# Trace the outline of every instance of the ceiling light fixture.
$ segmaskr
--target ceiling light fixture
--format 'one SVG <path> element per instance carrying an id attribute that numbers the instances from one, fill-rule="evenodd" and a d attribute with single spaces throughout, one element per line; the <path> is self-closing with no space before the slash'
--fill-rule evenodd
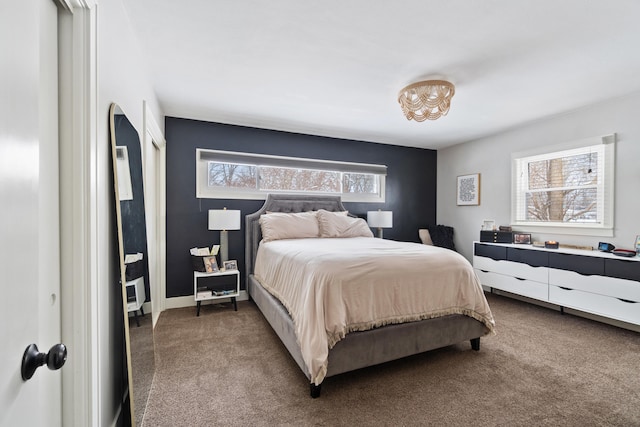
<path id="1" fill-rule="evenodd" d="M 455 88 L 453 84 L 447 81 L 441 80 L 426 80 L 409 85 L 402 89 L 398 96 L 398 101 L 406 118 L 409 120 L 413 119 L 419 122 L 426 120 L 435 120 L 448 113 L 450 106 L 451 99 L 455 93 Z"/>

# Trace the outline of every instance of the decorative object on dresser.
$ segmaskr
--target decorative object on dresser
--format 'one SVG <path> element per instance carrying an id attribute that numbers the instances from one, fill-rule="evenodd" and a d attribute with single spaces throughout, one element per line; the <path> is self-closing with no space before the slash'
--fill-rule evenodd
<path id="1" fill-rule="evenodd" d="M 379 238 L 383 238 L 383 228 L 391 228 L 393 225 L 393 215 L 392 211 L 384 211 L 380 210 L 374 211 L 367 211 L 367 222 L 370 228 L 377 228 Z"/>
<path id="2" fill-rule="evenodd" d="M 551 240 L 549 241 L 545 241 L 545 248 L 548 249 L 557 249 L 559 248 L 559 244 L 557 241 Z"/>
<path id="3" fill-rule="evenodd" d="M 599 242 L 598 246 L 598 250 L 602 252 L 610 252 L 614 250 L 615 248 L 615 246 L 613 244 L 605 242 Z"/>
<path id="4" fill-rule="evenodd" d="M 480 242 L 507 243 L 512 243 L 514 238 L 512 232 L 506 232 L 487 230 L 480 230 Z"/>
<path id="5" fill-rule="evenodd" d="M 473 266 L 483 286 L 501 290 L 558 305 L 563 313 L 565 307 L 588 313 L 629 323 L 640 325 L 640 258 L 619 258 L 612 254 L 596 251 L 558 248 L 553 250 L 504 244 L 484 243 L 475 242 L 474 247 Z"/>
<path id="6" fill-rule="evenodd" d="M 240 210 L 227 210 L 226 207 L 221 210 L 208 210 L 208 230 L 220 230 L 220 251 L 221 261 L 223 262 L 228 260 L 228 230 L 240 230 Z"/>
<path id="7" fill-rule="evenodd" d="M 456 198 L 458 206 L 463 206 L 480 205 L 480 173 L 475 174 L 457 176 L 457 185 L 456 187 L 457 191 Z"/>
<path id="8" fill-rule="evenodd" d="M 531 234 L 525 233 L 514 233 L 513 236 L 513 243 L 516 244 L 530 244 L 532 243 L 531 238 Z"/>
<path id="9" fill-rule="evenodd" d="M 482 224 L 481 226 L 481 230 L 488 231 L 495 231 L 495 221 L 493 220 L 484 219 Z"/>

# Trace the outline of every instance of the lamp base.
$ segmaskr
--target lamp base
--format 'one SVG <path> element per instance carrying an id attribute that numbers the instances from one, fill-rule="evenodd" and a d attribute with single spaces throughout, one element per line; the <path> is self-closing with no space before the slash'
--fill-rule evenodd
<path id="1" fill-rule="evenodd" d="M 376 229 L 378 230 L 378 235 L 377 237 L 382 239 L 383 237 L 383 229 L 381 228 Z"/>
<path id="2" fill-rule="evenodd" d="M 228 233 L 225 229 L 220 232 L 220 255 L 221 263 L 223 263 L 228 260 Z M 222 268 L 222 264 L 220 267 Z"/>

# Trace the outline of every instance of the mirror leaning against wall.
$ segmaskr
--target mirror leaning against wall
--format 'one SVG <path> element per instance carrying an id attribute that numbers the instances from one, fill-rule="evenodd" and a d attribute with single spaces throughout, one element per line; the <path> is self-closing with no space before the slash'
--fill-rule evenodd
<path id="1" fill-rule="evenodd" d="M 144 193 L 142 154 L 139 136 L 136 130 L 118 105 L 111 104 L 109 115 L 114 178 L 114 187 L 119 254 L 120 275 L 124 313 L 124 330 L 130 407 L 133 425 L 141 426 L 155 368 L 151 301 L 149 275 Z"/>

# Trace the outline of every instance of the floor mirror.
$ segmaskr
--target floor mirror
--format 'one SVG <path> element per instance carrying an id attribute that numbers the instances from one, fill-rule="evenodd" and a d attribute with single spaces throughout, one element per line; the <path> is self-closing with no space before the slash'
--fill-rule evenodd
<path id="1" fill-rule="evenodd" d="M 139 135 L 120 107 L 113 103 L 110 108 L 109 119 L 114 178 L 114 187 L 119 253 L 120 277 L 124 310 L 124 322 L 128 376 L 129 396 L 132 424 L 137 427 L 142 424 L 155 367 L 151 301 L 145 211 L 142 153 Z"/>

